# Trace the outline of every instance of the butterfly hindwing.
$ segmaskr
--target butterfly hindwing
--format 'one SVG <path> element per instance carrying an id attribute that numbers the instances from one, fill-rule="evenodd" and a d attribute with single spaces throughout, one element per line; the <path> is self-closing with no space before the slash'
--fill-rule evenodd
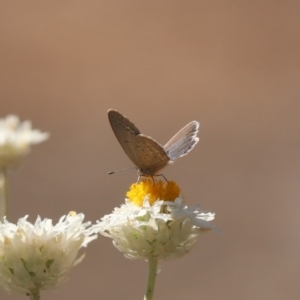
<path id="1" fill-rule="evenodd" d="M 136 153 L 138 162 L 138 166 L 141 171 L 146 174 L 153 175 L 159 170 L 166 166 L 170 159 L 164 149 L 160 144 L 150 137 L 142 134 L 139 134 L 136 138 Z"/>

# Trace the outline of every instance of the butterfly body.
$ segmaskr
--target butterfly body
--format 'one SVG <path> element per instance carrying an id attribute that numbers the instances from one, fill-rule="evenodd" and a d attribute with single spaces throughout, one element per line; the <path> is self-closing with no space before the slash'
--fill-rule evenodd
<path id="1" fill-rule="evenodd" d="M 170 140 L 164 147 L 152 138 L 146 135 L 140 133 L 139 129 L 127 118 L 117 111 L 112 109 L 108 110 L 108 116 L 110 123 L 115 135 L 124 151 L 137 168 L 140 176 L 154 176 L 157 172 L 163 168 L 169 163 L 186 154 L 196 145 L 199 139 L 197 135 L 199 128 L 199 123 L 196 121 L 192 121 L 183 128 L 175 135 Z"/>

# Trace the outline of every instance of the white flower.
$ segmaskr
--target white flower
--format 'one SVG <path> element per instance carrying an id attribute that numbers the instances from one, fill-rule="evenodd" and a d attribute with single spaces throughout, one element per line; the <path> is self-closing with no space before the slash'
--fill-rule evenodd
<path id="1" fill-rule="evenodd" d="M 180 196 L 173 201 L 156 200 L 151 206 L 147 195 L 144 199 L 142 206 L 138 206 L 128 199 L 120 208 L 115 208 L 112 214 L 104 216 L 97 224 L 93 226 L 93 230 L 113 239 L 113 245 L 128 258 L 147 260 L 150 258 L 161 259 L 167 259 L 182 256 L 190 251 L 195 245 L 201 232 L 213 229 L 217 229 L 209 222 L 214 219 L 214 214 L 200 211 L 198 206 L 191 208 L 185 205 L 182 197 Z"/>
<path id="2" fill-rule="evenodd" d="M 25 155 L 30 152 L 30 146 L 33 144 L 37 144 L 47 139 L 49 135 L 48 133 L 43 133 L 38 130 L 33 130 L 29 121 L 20 122 L 19 117 L 12 115 L 10 115 L 5 118 L 0 120 L 0 168 L 4 168 L 8 166 L 16 163 Z"/>
<path id="3" fill-rule="evenodd" d="M 70 213 L 69 215 L 61 217 L 57 224 L 53 226 L 51 218 L 42 220 L 39 216 L 34 224 L 27 221 L 27 216 L 20 219 L 17 224 L 10 223 L 5 218 L 2 224 L 0 221 L 0 286 L 9 292 L 17 292 L 29 295 L 37 295 L 42 290 L 57 288 L 68 279 L 68 273 L 71 268 L 82 260 L 83 256 L 77 258 L 78 252 L 81 247 L 85 246 L 97 237 L 87 228 L 91 222 L 83 223 L 84 215 L 80 214 Z"/>

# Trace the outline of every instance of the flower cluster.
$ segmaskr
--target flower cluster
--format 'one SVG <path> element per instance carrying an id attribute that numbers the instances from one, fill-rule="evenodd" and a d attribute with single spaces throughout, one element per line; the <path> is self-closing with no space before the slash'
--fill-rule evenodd
<path id="1" fill-rule="evenodd" d="M 161 259 L 167 259 L 175 257 L 179 257 L 189 252 L 196 244 L 199 234 L 216 228 L 209 222 L 215 218 L 213 213 L 201 211 L 198 206 L 189 208 L 184 202 L 182 196 L 177 193 L 181 189 L 173 182 L 158 182 L 154 183 L 149 180 L 132 185 L 128 193 L 124 204 L 120 207 L 114 209 L 113 213 L 105 216 L 93 228 L 103 235 L 112 238 L 114 246 L 123 253 L 127 258 L 147 260 L 150 258 Z M 173 199 L 161 199 L 160 195 L 173 195 Z M 142 194 L 144 196 L 142 203 L 140 198 Z"/>
<path id="2" fill-rule="evenodd" d="M 38 130 L 33 130 L 29 121 L 20 122 L 19 117 L 12 115 L 10 115 L 5 118 L 0 120 L 0 170 L 14 164 L 18 163 L 20 159 L 30 151 L 30 146 L 33 144 L 37 144 L 47 139 L 49 135 L 48 133 L 43 133 Z"/>
<path id="3" fill-rule="evenodd" d="M 80 214 L 71 213 L 62 217 L 56 225 L 52 225 L 52 220 L 48 219 L 42 220 L 39 216 L 34 224 L 27 221 L 27 217 L 19 219 L 17 224 L 10 223 L 5 219 L 0 225 L 0 286 L 9 292 L 17 292 L 30 295 L 31 296 L 39 294 L 40 290 L 52 289 L 57 287 L 67 280 L 69 270 L 83 259 L 83 256 L 77 257 L 79 249 L 98 237 L 87 228 L 91 222 L 83 223 L 84 215 Z"/>

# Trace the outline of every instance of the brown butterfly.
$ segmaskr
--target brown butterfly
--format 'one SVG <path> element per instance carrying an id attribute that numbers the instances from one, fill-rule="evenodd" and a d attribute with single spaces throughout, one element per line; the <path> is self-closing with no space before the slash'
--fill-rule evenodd
<path id="1" fill-rule="evenodd" d="M 169 140 L 165 146 L 163 146 L 150 137 L 140 133 L 139 129 L 126 117 L 116 110 L 110 109 L 108 112 L 108 117 L 112 128 L 116 137 L 127 155 L 134 164 L 138 170 L 138 176 L 153 176 L 160 170 L 168 164 L 185 155 L 190 152 L 200 139 L 197 136 L 200 124 L 196 120 L 189 123 L 184 127 Z M 113 171 L 108 174 L 114 173 Z"/>

